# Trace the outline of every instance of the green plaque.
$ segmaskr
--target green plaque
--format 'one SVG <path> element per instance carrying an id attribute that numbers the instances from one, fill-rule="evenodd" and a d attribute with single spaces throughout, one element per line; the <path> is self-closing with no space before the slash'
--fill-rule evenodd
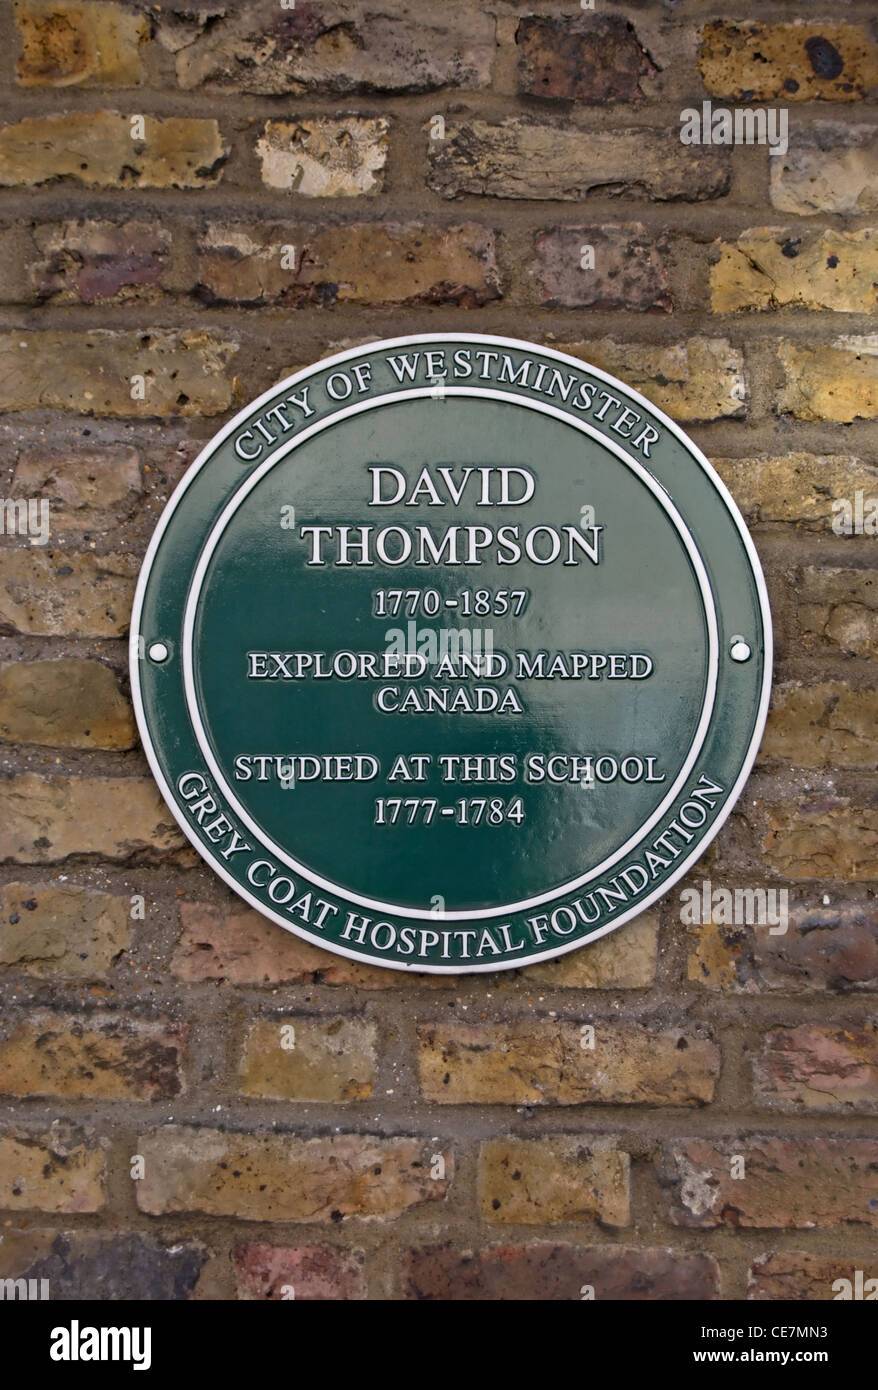
<path id="1" fill-rule="evenodd" d="M 132 622 L 132 683 L 140 731 L 154 774 L 174 815 L 205 861 L 252 906 L 281 926 L 328 950 L 390 968 L 449 973 L 514 968 L 562 954 L 613 931 L 656 901 L 695 861 L 729 814 L 751 768 L 763 729 L 770 685 L 770 616 L 759 562 L 741 517 L 709 462 L 674 423 L 625 385 L 580 361 L 526 342 L 461 333 L 404 338 L 344 352 L 278 384 L 225 426 L 191 467 L 165 510 L 143 565 Z"/>

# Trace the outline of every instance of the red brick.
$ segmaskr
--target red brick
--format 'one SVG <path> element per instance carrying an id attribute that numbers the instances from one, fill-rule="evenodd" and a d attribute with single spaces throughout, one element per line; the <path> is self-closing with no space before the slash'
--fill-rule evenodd
<path id="1" fill-rule="evenodd" d="M 790 1111 L 830 1111 L 874 1113 L 878 1108 L 878 1032 L 873 1024 L 847 1026 L 806 1024 L 773 1028 L 764 1035 L 760 1050 L 753 1060 L 756 1101 L 767 1107 Z"/>
<path id="2" fill-rule="evenodd" d="M 422 1300 L 461 1301 L 518 1301 L 581 1300 L 592 1295 L 596 1301 L 709 1300 L 718 1296 L 719 1274 L 715 1260 L 707 1254 L 685 1254 L 669 1249 L 638 1249 L 615 1246 L 585 1246 L 544 1242 L 521 1246 L 492 1246 L 475 1251 L 452 1247 L 451 1243 L 426 1245 L 408 1251 L 404 1266 L 404 1293 L 407 1298 Z"/>
<path id="3" fill-rule="evenodd" d="M 668 267 L 669 245 L 666 238 L 647 234 L 643 223 L 566 227 L 549 230 L 538 237 L 535 245 L 536 257 L 533 271 L 538 283 L 541 302 L 548 307 L 591 308 L 597 310 L 668 311 L 672 308 L 668 287 Z M 594 269 L 582 269 L 581 252 L 584 245 L 594 250 Z"/>
<path id="4" fill-rule="evenodd" d="M 238 1298 L 245 1300 L 297 1301 L 318 1300 L 354 1300 L 366 1298 L 362 1258 L 354 1254 L 323 1246 L 284 1247 L 255 1242 L 240 1244 L 234 1248 L 232 1256 Z"/>
<path id="5" fill-rule="evenodd" d="M 847 1224 L 878 1225 L 878 1205 L 874 1177 L 878 1161 L 878 1143 L 861 1138 L 829 1139 L 811 1135 L 795 1138 L 743 1136 L 714 1143 L 708 1139 L 687 1139 L 668 1145 L 661 1175 L 672 1190 L 672 1221 L 683 1226 L 777 1229 L 832 1228 Z M 739 1156 L 744 1162 L 744 1178 L 731 1178 L 732 1161 Z"/>
<path id="6" fill-rule="evenodd" d="M 688 980 L 709 989 L 751 994 L 763 991 L 781 991 L 791 993 L 878 990 L 878 912 L 870 901 L 846 902 L 817 906 L 808 902 L 790 902 L 788 932 L 772 935 L 767 929 L 742 931 L 739 927 L 711 924 L 697 927 L 689 959 Z"/>
<path id="7" fill-rule="evenodd" d="M 631 103 L 644 95 L 642 81 L 658 72 L 656 66 L 639 40 L 633 25 L 621 16 L 587 16 L 572 18 L 567 15 L 563 18 L 531 16 L 521 19 L 516 32 L 516 43 L 520 49 L 519 70 L 519 89 L 528 96 L 598 104 L 617 102 Z"/>
<path id="8" fill-rule="evenodd" d="M 871 1288 L 866 1286 L 874 1262 L 858 1260 L 856 1256 L 832 1255 L 827 1256 L 799 1251 L 783 1251 L 760 1256 L 750 1268 L 747 1299 L 759 1301 L 777 1300 L 792 1301 L 837 1301 L 849 1290 L 853 1296 L 858 1285 L 856 1266 L 860 1265 L 861 1297 L 878 1298 L 878 1279 L 871 1280 Z M 865 1263 L 869 1266 L 865 1272 L 861 1266 Z"/>
<path id="9" fill-rule="evenodd" d="M 236 901 L 222 906 L 205 903 L 184 901 L 178 904 L 182 930 L 172 961 L 172 970 L 185 981 L 226 980 L 233 984 L 252 985 L 305 982 L 312 984 L 349 986 L 370 990 L 411 987 L 414 982 L 420 988 L 452 988 L 457 982 L 454 976 L 406 975 L 343 957 L 311 944 Z"/>
<path id="10" fill-rule="evenodd" d="M 221 303 L 276 304 L 291 308 L 314 306 L 329 308 L 345 304 L 398 304 L 414 306 L 449 303 L 473 308 L 500 297 L 493 233 L 478 224 L 467 223 L 448 227 L 358 223 L 337 227 L 315 227 L 241 224 L 209 224 L 200 242 L 199 289 L 204 298 Z M 296 270 L 284 268 L 281 252 L 285 244 L 296 247 Z"/>

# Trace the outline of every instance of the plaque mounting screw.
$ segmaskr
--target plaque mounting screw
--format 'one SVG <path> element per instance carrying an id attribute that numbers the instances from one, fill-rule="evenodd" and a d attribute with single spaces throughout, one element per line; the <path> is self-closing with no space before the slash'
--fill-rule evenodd
<path id="1" fill-rule="evenodd" d="M 160 663 L 165 662 L 170 654 L 168 646 L 164 643 L 159 641 L 151 644 L 148 649 L 148 655 L 153 662 Z"/>
<path id="2" fill-rule="evenodd" d="M 751 648 L 744 638 L 740 635 L 736 635 L 731 638 L 730 649 L 730 653 L 731 659 L 737 662 L 745 662 L 751 657 L 752 653 Z"/>

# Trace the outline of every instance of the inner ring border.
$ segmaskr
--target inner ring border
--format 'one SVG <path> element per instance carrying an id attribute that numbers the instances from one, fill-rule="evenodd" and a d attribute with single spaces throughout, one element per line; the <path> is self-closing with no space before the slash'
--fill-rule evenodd
<path id="1" fill-rule="evenodd" d="M 666 512 L 681 539 L 698 582 L 708 630 L 708 672 L 700 719 L 681 769 L 665 797 L 644 824 L 603 862 L 581 875 L 545 893 L 520 901 L 491 907 L 440 912 L 372 899 L 327 879 L 280 848 L 254 820 L 229 787 L 211 748 L 198 703 L 194 670 L 194 632 L 198 602 L 211 559 L 226 527 L 248 496 L 278 462 L 331 425 L 379 407 L 415 399 L 435 398 L 435 386 L 391 392 L 338 410 L 284 443 L 246 477 L 230 498 L 205 541 L 195 569 L 186 602 L 182 648 L 185 698 L 196 740 L 220 790 L 236 814 L 264 848 L 271 851 L 283 864 L 319 887 L 357 905 L 399 917 L 430 921 L 482 921 L 550 903 L 592 882 L 633 850 L 658 822 L 680 792 L 703 747 L 714 712 L 719 663 L 716 606 L 708 575 L 693 537 L 667 491 L 642 464 L 584 420 L 580 420 L 553 405 L 503 391 L 477 387 L 445 387 L 443 395 L 494 400 L 535 410 L 579 430 L 606 448 L 637 476 Z"/>

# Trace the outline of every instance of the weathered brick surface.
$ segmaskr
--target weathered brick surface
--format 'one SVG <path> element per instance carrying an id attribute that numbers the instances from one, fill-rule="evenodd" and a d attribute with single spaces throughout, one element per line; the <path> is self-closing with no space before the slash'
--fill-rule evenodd
<path id="1" fill-rule="evenodd" d="M 800 524 L 814 530 L 832 530 L 835 518 L 841 513 L 832 504 L 837 499 L 854 499 L 858 490 L 864 497 L 878 495 L 878 468 L 873 464 L 851 456 L 815 455 L 802 452 L 791 452 L 786 454 L 734 459 L 712 457 L 711 462 L 729 488 L 739 508 L 749 522 L 786 522 Z"/>
<path id="2" fill-rule="evenodd" d="M 348 1254 L 329 1247 L 319 1246 L 284 1247 L 255 1242 L 238 1244 L 232 1253 L 238 1299 L 246 1300 L 351 1300 L 366 1297 L 362 1255 Z"/>
<path id="3" fill-rule="evenodd" d="M 606 1227 L 623 1227 L 629 1225 L 629 1158 L 610 1141 L 592 1141 L 560 1136 L 532 1141 L 497 1139 L 482 1145 L 479 1162 L 478 1199 L 483 1220 L 500 1223 L 545 1225 L 560 1222 L 587 1223 L 596 1221 Z"/>
<path id="4" fill-rule="evenodd" d="M 56 1096 L 97 1100 L 139 1100 L 168 1099 L 181 1093 L 183 1086 L 181 1066 L 186 1029 L 174 1024 L 150 1022 L 116 1014 L 76 1015 L 51 1014 L 43 1011 L 22 1020 L 0 1043 L 0 1092 L 9 1096 Z"/>
<path id="5" fill-rule="evenodd" d="M 536 240 L 534 272 L 539 288 L 541 302 L 550 307 L 590 307 L 596 309 L 629 309 L 639 311 L 667 311 L 671 308 L 667 267 L 669 247 L 666 239 L 648 236 L 643 224 L 566 227 L 545 232 Z M 581 264 L 583 246 L 592 247 L 594 254 L 594 269 L 584 269 Z"/>
<path id="6" fill-rule="evenodd" d="M 787 1229 L 831 1228 L 847 1224 L 878 1225 L 874 1188 L 874 1169 L 878 1156 L 876 1142 L 863 1139 L 743 1137 L 716 1144 L 706 1139 L 686 1140 L 667 1146 L 662 1175 L 669 1188 L 672 1220 L 679 1225 L 710 1227 L 717 1226 Z M 734 1158 L 743 1159 L 743 1177 L 730 1177 Z"/>
<path id="7" fill-rule="evenodd" d="M 771 101 L 798 102 L 810 100 L 851 101 L 874 94 L 878 86 L 878 47 L 866 26 L 838 23 L 747 24 L 718 20 L 704 26 L 698 62 L 705 86 L 711 94 L 741 101 Z"/>
<path id="8" fill-rule="evenodd" d="M 839 681 L 805 686 L 796 682 L 776 687 L 772 708 L 761 750 L 763 756 L 781 758 L 800 767 L 836 767 L 873 768 L 876 760 L 876 730 L 878 726 L 878 689 L 855 689 Z"/>
<path id="9" fill-rule="evenodd" d="M 33 249 L 25 248 L 23 274 L 8 277 L 5 295 L 13 302 L 21 300 L 28 285 L 34 302 L 99 304 L 110 299 L 119 302 L 156 302 L 164 290 L 173 290 L 181 278 L 175 264 L 175 250 L 179 251 L 184 229 L 177 228 L 175 233 L 155 222 L 129 220 L 117 223 L 108 220 L 86 219 L 35 226 L 29 234 Z"/>
<path id="10" fill-rule="evenodd" d="M 426 1098 L 442 1103 L 534 1105 L 620 1104 L 699 1105 L 711 1101 L 719 1068 L 719 1051 L 711 1041 L 677 1032 L 654 1032 L 637 1026 L 612 1023 L 595 1028 L 594 1049 L 582 1046 L 587 1039 L 576 1024 L 545 1020 L 541 1026 L 526 1024 L 489 1025 L 445 1024 L 425 1025 L 419 1029 L 421 1087 Z"/>
<path id="11" fill-rule="evenodd" d="M 878 210 L 878 126 L 825 121 L 792 132 L 790 146 L 785 155 L 771 159 L 770 180 L 770 198 L 774 207 L 783 212 L 809 216 L 822 213 L 846 216 L 867 215 Z"/>
<path id="12" fill-rule="evenodd" d="M 577 1300 L 587 1297 L 602 1300 L 707 1300 L 717 1296 L 719 1280 L 717 1264 L 710 1255 L 682 1255 L 672 1250 L 557 1244 L 541 1242 L 523 1246 L 496 1246 L 473 1250 L 454 1249 L 450 1244 L 421 1246 L 407 1253 L 404 1290 L 408 1298 L 446 1301 L 497 1300 L 523 1301 Z"/>
<path id="13" fill-rule="evenodd" d="M 519 89 L 527 95 L 547 99 L 573 100 L 598 104 L 617 101 L 630 102 L 643 95 L 642 80 L 653 75 L 657 69 L 645 47 L 640 42 L 632 24 L 620 16 L 595 16 L 578 19 L 530 16 L 521 20 L 516 31 L 516 42 L 520 49 L 519 70 Z"/>
<path id="14" fill-rule="evenodd" d="M 245 304 L 275 303 L 294 308 L 307 305 L 382 304 L 430 305 L 449 302 L 472 308 L 500 296 L 492 232 L 474 223 L 436 229 L 417 226 L 357 224 L 334 228 L 267 227 L 229 224 L 208 226 L 200 243 L 199 286 L 202 295 L 212 301 Z M 296 269 L 285 268 L 281 252 L 284 245 L 297 246 Z"/>
<path id="15" fill-rule="evenodd" d="M 389 122 L 383 118 L 374 119 L 353 117 L 342 120 L 317 119 L 298 122 L 269 121 L 256 145 L 256 154 L 260 162 L 262 182 L 269 188 L 287 190 L 304 197 L 353 197 L 380 193 L 389 149 Z"/>
<path id="16" fill-rule="evenodd" d="M 169 226 L 143 217 L 79 217 L 74 219 L 37 221 L 30 219 L 0 228 L 0 302 L 11 304 L 52 305 L 154 304 L 193 290 L 196 281 L 193 252 L 194 230 L 191 222 L 176 218 Z"/>
<path id="17" fill-rule="evenodd" d="M 742 352 L 724 338 L 696 338 L 670 347 L 623 343 L 611 339 L 551 344 L 627 382 L 677 421 L 694 421 L 746 415 L 747 383 Z"/>
<path id="18" fill-rule="evenodd" d="M 836 1301 L 845 1290 L 840 1281 L 847 1280 L 852 1290 L 856 1283 L 856 1258 L 835 1255 L 825 1256 L 804 1251 L 782 1251 L 764 1255 L 754 1261 L 749 1273 L 747 1297 L 757 1301 L 781 1300 L 788 1301 Z M 871 1293 L 874 1298 L 878 1283 L 866 1291 L 865 1280 L 861 1296 Z"/>
<path id="19" fill-rule="evenodd" d="M 414 1138 L 381 1138 L 353 1133 L 309 1140 L 291 1136 L 234 1134 L 215 1130 L 170 1126 L 143 1136 L 137 1143 L 146 1165 L 145 1177 L 136 1184 L 139 1209 L 150 1214 L 195 1211 L 262 1221 L 337 1221 L 345 1217 L 390 1217 L 421 1204 L 444 1200 L 451 1176 L 450 1154 L 445 1158 L 446 1177 L 430 1177 L 434 1150 L 430 1144 Z"/>
<path id="20" fill-rule="evenodd" d="M 455 9 L 452 16 L 435 9 L 428 15 L 406 0 L 386 0 L 379 11 L 366 14 L 348 0 L 326 5 L 307 0 L 286 13 L 270 0 L 257 1 L 221 12 L 218 18 L 208 11 L 172 13 L 161 25 L 159 39 L 175 54 L 179 86 L 188 89 L 210 83 L 258 94 L 350 93 L 355 91 L 420 92 L 450 87 L 477 88 L 487 82 L 495 49 L 494 18 L 479 9 Z"/>
<path id="21" fill-rule="evenodd" d="M 359 990 L 386 990 L 400 987 L 403 977 L 393 972 L 330 953 L 282 929 L 253 910 L 236 903 L 221 909 L 207 903 L 182 901 L 178 907 L 182 929 L 172 961 L 172 969 L 183 981 L 222 980 L 244 985 L 256 985 L 304 982 L 355 987 Z M 404 977 L 417 982 L 418 987 L 453 987 L 454 976 L 416 975 Z"/>
<path id="22" fill-rule="evenodd" d="M 734 243 L 720 243 L 718 261 L 711 269 L 711 306 L 716 313 L 775 309 L 787 307 L 859 313 L 872 313 L 878 303 L 878 234 L 873 228 L 855 232 L 837 232 L 830 229 L 809 237 L 781 228 L 755 228 L 741 235 Z"/>
<path id="23" fill-rule="evenodd" d="M 430 186 L 445 198 L 474 194 L 500 198 L 578 201 L 595 192 L 634 195 L 660 201 L 713 199 L 722 196 L 729 188 L 729 169 L 726 151 L 680 145 L 675 131 L 625 130 L 609 134 L 517 117 L 494 122 L 479 119 L 447 127 L 444 140 L 429 140 Z"/>
<path id="24" fill-rule="evenodd" d="M 857 656 L 873 656 L 878 654 L 878 585 L 874 569 L 827 566 L 805 566 L 796 577 L 799 632 L 806 650 L 834 650 Z"/>
<path id="25" fill-rule="evenodd" d="M 138 565 L 135 557 L 128 555 L 69 554 L 46 550 L 16 548 L 0 550 L 0 623 L 9 631 L 25 634 L 57 636 L 64 634 L 88 637 L 110 637 L 123 635 L 127 631 Z"/>
<path id="26" fill-rule="evenodd" d="M 11 497 L 41 498 L 49 502 L 51 534 L 96 529 L 125 519 L 133 510 L 143 491 L 140 457 L 136 449 L 120 445 L 99 451 L 73 447 L 57 450 L 39 446 L 22 449 L 17 458 L 10 490 Z"/>
<path id="27" fill-rule="evenodd" d="M 0 740 L 40 744 L 58 747 L 124 749 L 132 747 L 135 741 L 134 721 L 129 703 L 120 693 L 117 676 L 110 668 L 97 662 L 72 659 L 9 664 L 0 666 Z"/>
<path id="28" fill-rule="evenodd" d="M 156 854 L 181 847 L 184 840 L 153 780 L 139 777 L 49 778 L 29 772 L 0 781 L 0 807 L 3 813 L 0 834 L 0 858 L 27 864 L 51 863 L 76 855 L 97 854 L 108 860 L 122 860 L 137 854 Z"/>
<path id="29" fill-rule="evenodd" d="M 521 978 L 536 986 L 599 989 L 640 989 L 649 987 L 655 979 L 658 949 L 658 916 L 649 910 L 627 924 L 625 933 L 612 933 L 596 941 L 588 951 L 574 951 L 554 960 L 528 967 Z"/>
<path id="30" fill-rule="evenodd" d="M 234 382 L 226 370 L 239 345 L 215 332 L 198 330 L 141 332 L 96 331 L 87 333 L 63 332 L 0 334 L 0 410 L 23 410 L 46 407 L 102 416 L 175 416 L 208 415 L 224 412 L 234 401 Z"/>
<path id="31" fill-rule="evenodd" d="M 826 421 L 847 423 L 857 419 L 871 419 L 878 415 L 878 335 L 844 335 L 825 345 L 812 346 L 786 341 L 779 342 L 778 354 L 784 380 L 777 399 L 777 410 L 805 421 Z"/>
<path id="32" fill-rule="evenodd" d="M 133 138 L 129 116 L 117 111 L 103 110 L 26 117 L 0 128 L 0 186 L 40 185 L 63 178 L 91 187 L 110 187 L 119 184 L 142 188 L 200 188 L 220 180 L 227 151 L 216 120 L 180 117 L 144 117 L 144 138 Z"/>
<path id="33" fill-rule="evenodd" d="M 126 87 L 138 84 L 142 77 L 140 46 L 150 30 L 146 16 L 112 0 L 25 0 L 16 0 L 15 13 L 21 40 L 21 53 L 17 68 L 18 82 L 25 87 L 114 86 Z"/>
<path id="34" fill-rule="evenodd" d="M 687 972 L 690 981 L 708 989 L 740 993 L 757 993 L 768 989 L 786 993 L 868 991 L 878 990 L 878 913 L 871 902 L 831 904 L 808 907 L 790 905 L 788 932 L 771 935 L 767 927 L 755 932 L 730 925 L 711 924 L 693 929 Z"/>
<path id="35" fill-rule="evenodd" d="M 319 1101 L 366 1100 L 372 1093 L 375 1075 L 376 1039 L 374 1026 L 363 1021 L 339 1016 L 327 1019 L 287 1015 L 273 1020 L 260 1020 L 250 1027 L 244 1045 L 239 1070 L 241 1092 L 247 1095 L 290 1100 Z"/>
<path id="36" fill-rule="evenodd" d="M 844 799 L 827 797 L 822 799 L 804 801 L 794 807 L 772 805 L 766 808 L 766 831 L 763 843 L 764 860 L 774 871 L 792 879 L 830 878 L 855 882 L 875 879 L 878 875 L 878 809 L 852 806 Z"/>
<path id="37" fill-rule="evenodd" d="M 52 1213 L 97 1212 L 103 1207 L 105 1198 L 105 1153 L 98 1143 L 75 1134 L 63 1132 L 57 1125 L 53 1131 L 45 1134 L 9 1130 L 0 1135 L 0 1202 L 3 1208 L 13 1212 L 33 1210 Z M 0 1242 L 0 1260 L 4 1256 L 5 1242 Z"/>
<path id="38" fill-rule="evenodd" d="M 19 1230 L 5 1231 L 0 1250 L 0 1275 L 7 1278 L 47 1280 L 51 1301 L 182 1300 L 192 1297 L 205 1259 L 205 1248 L 196 1242 L 164 1242 L 131 1232 L 108 1236 L 85 1231 Z"/>
<path id="39" fill-rule="evenodd" d="M 0 889 L 0 965 L 26 970 L 30 974 L 41 977 L 103 978 L 130 944 L 130 900 L 108 893 L 69 885 L 23 882 L 10 882 Z"/>
<path id="40" fill-rule="evenodd" d="M 874 1112 L 878 1107 L 878 1034 L 872 1023 L 861 1026 L 839 1027 L 807 1025 L 775 1028 L 766 1033 L 760 1052 L 753 1059 L 755 1090 L 759 1103 L 767 1107 L 791 1111 L 812 1110 Z"/>

